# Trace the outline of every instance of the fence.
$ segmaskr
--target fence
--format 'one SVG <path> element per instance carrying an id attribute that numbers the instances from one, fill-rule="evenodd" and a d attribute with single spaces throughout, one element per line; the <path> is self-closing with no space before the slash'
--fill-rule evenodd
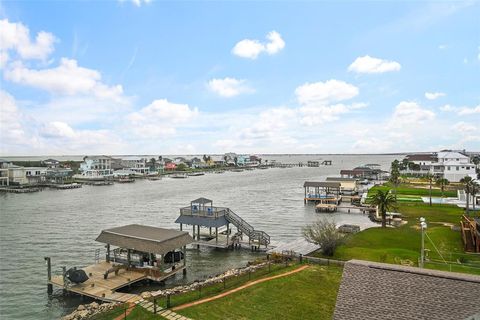
<path id="1" fill-rule="evenodd" d="M 244 273 L 240 268 L 240 272 L 229 275 L 221 276 L 216 280 L 212 282 L 195 282 L 189 286 L 189 288 L 177 293 L 167 294 L 163 296 L 152 297 L 150 300 L 162 308 L 170 308 L 194 301 L 203 298 L 210 297 L 246 283 L 252 280 L 258 279 L 272 273 L 287 269 L 297 264 L 296 261 L 292 261 L 289 257 L 285 257 L 281 263 L 274 263 L 269 261 L 262 266 L 253 271 L 250 269 L 245 269 Z"/>

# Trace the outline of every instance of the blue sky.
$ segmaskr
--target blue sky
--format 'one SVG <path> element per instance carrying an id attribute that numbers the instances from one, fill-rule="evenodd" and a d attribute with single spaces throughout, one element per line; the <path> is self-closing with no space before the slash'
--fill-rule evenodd
<path id="1" fill-rule="evenodd" d="M 0 7 L 1 155 L 83 154 L 164 154 L 241 152 L 246 153 L 361 153 L 427 151 L 449 148 L 480 150 L 480 2 L 359 2 L 197 2 L 126 1 L 46 1 L 2 2 Z"/>

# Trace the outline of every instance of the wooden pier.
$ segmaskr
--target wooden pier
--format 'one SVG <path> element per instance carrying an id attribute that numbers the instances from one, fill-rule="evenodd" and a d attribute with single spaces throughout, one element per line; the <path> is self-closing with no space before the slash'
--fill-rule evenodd
<path id="1" fill-rule="evenodd" d="M 180 224 L 180 230 L 183 230 L 185 224 L 192 226 L 192 236 L 195 241 L 194 245 L 198 246 L 202 245 L 210 247 L 223 248 L 232 248 L 244 245 L 259 251 L 262 245 L 267 248 L 270 242 L 270 236 L 263 231 L 257 230 L 230 209 L 225 207 L 217 207 L 213 206 L 213 201 L 205 198 L 199 198 L 190 202 L 190 206 L 186 207 L 180 209 L 180 215 L 175 222 Z M 237 232 L 232 235 L 231 225 L 237 228 Z M 208 228 L 208 233 L 202 232 L 200 228 Z M 245 236 L 248 242 L 242 240 Z"/>
<path id="2" fill-rule="evenodd" d="M 147 279 L 160 282 L 180 272 L 186 274 L 186 262 L 185 257 L 186 245 L 191 243 L 193 239 L 185 232 L 174 230 L 138 225 L 128 225 L 126 226 L 103 230 L 96 240 L 106 244 L 106 260 L 92 265 L 79 269 L 72 268 L 67 271 L 65 267 L 62 268 L 62 274 L 52 277 L 50 257 L 46 257 L 48 276 L 48 292 L 52 293 L 52 287 L 57 286 L 67 291 L 86 296 L 103 301 L 134 302 L 141 299 L 139 295 L 119 292 L 117 290 L 143 280 Z M 84 272 L 85 278 L 81 280 L 75 279 L 70 276 L 71 271 L 80 273 Z M 111 252 L 111 246 L 118 247 Z"/>

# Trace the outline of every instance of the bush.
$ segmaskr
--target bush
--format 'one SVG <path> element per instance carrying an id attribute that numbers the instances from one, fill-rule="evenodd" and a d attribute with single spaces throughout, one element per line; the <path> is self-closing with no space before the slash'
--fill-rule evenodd
<path id="1" fill-rule="evenodd" d="M 334 221 L 330 221 L 327 219 L 322 219 L 314 223 L 303 228 L 303 234 L 306 240 L 309 242 L 319 245 L 322 253 L 327 256 L 333 256 L 334 253 L 337 247 L 342 244 L 345 240 L 345 236 L 339 232 Z"/>

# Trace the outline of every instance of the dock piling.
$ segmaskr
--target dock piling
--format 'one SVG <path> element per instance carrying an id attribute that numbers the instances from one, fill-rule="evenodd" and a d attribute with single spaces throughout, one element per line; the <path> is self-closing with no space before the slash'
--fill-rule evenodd
<path id="1" fill-rule="evenodd" d="M 44 257 L 45 263 L 46 261 L 47 269 L 47 280 L 48 278 L 47 286 L 47 292 L 49 295 L 53 293 L 53 285 L 50 283 L 51 279 L 51 258 L 49 257 Z"/>

